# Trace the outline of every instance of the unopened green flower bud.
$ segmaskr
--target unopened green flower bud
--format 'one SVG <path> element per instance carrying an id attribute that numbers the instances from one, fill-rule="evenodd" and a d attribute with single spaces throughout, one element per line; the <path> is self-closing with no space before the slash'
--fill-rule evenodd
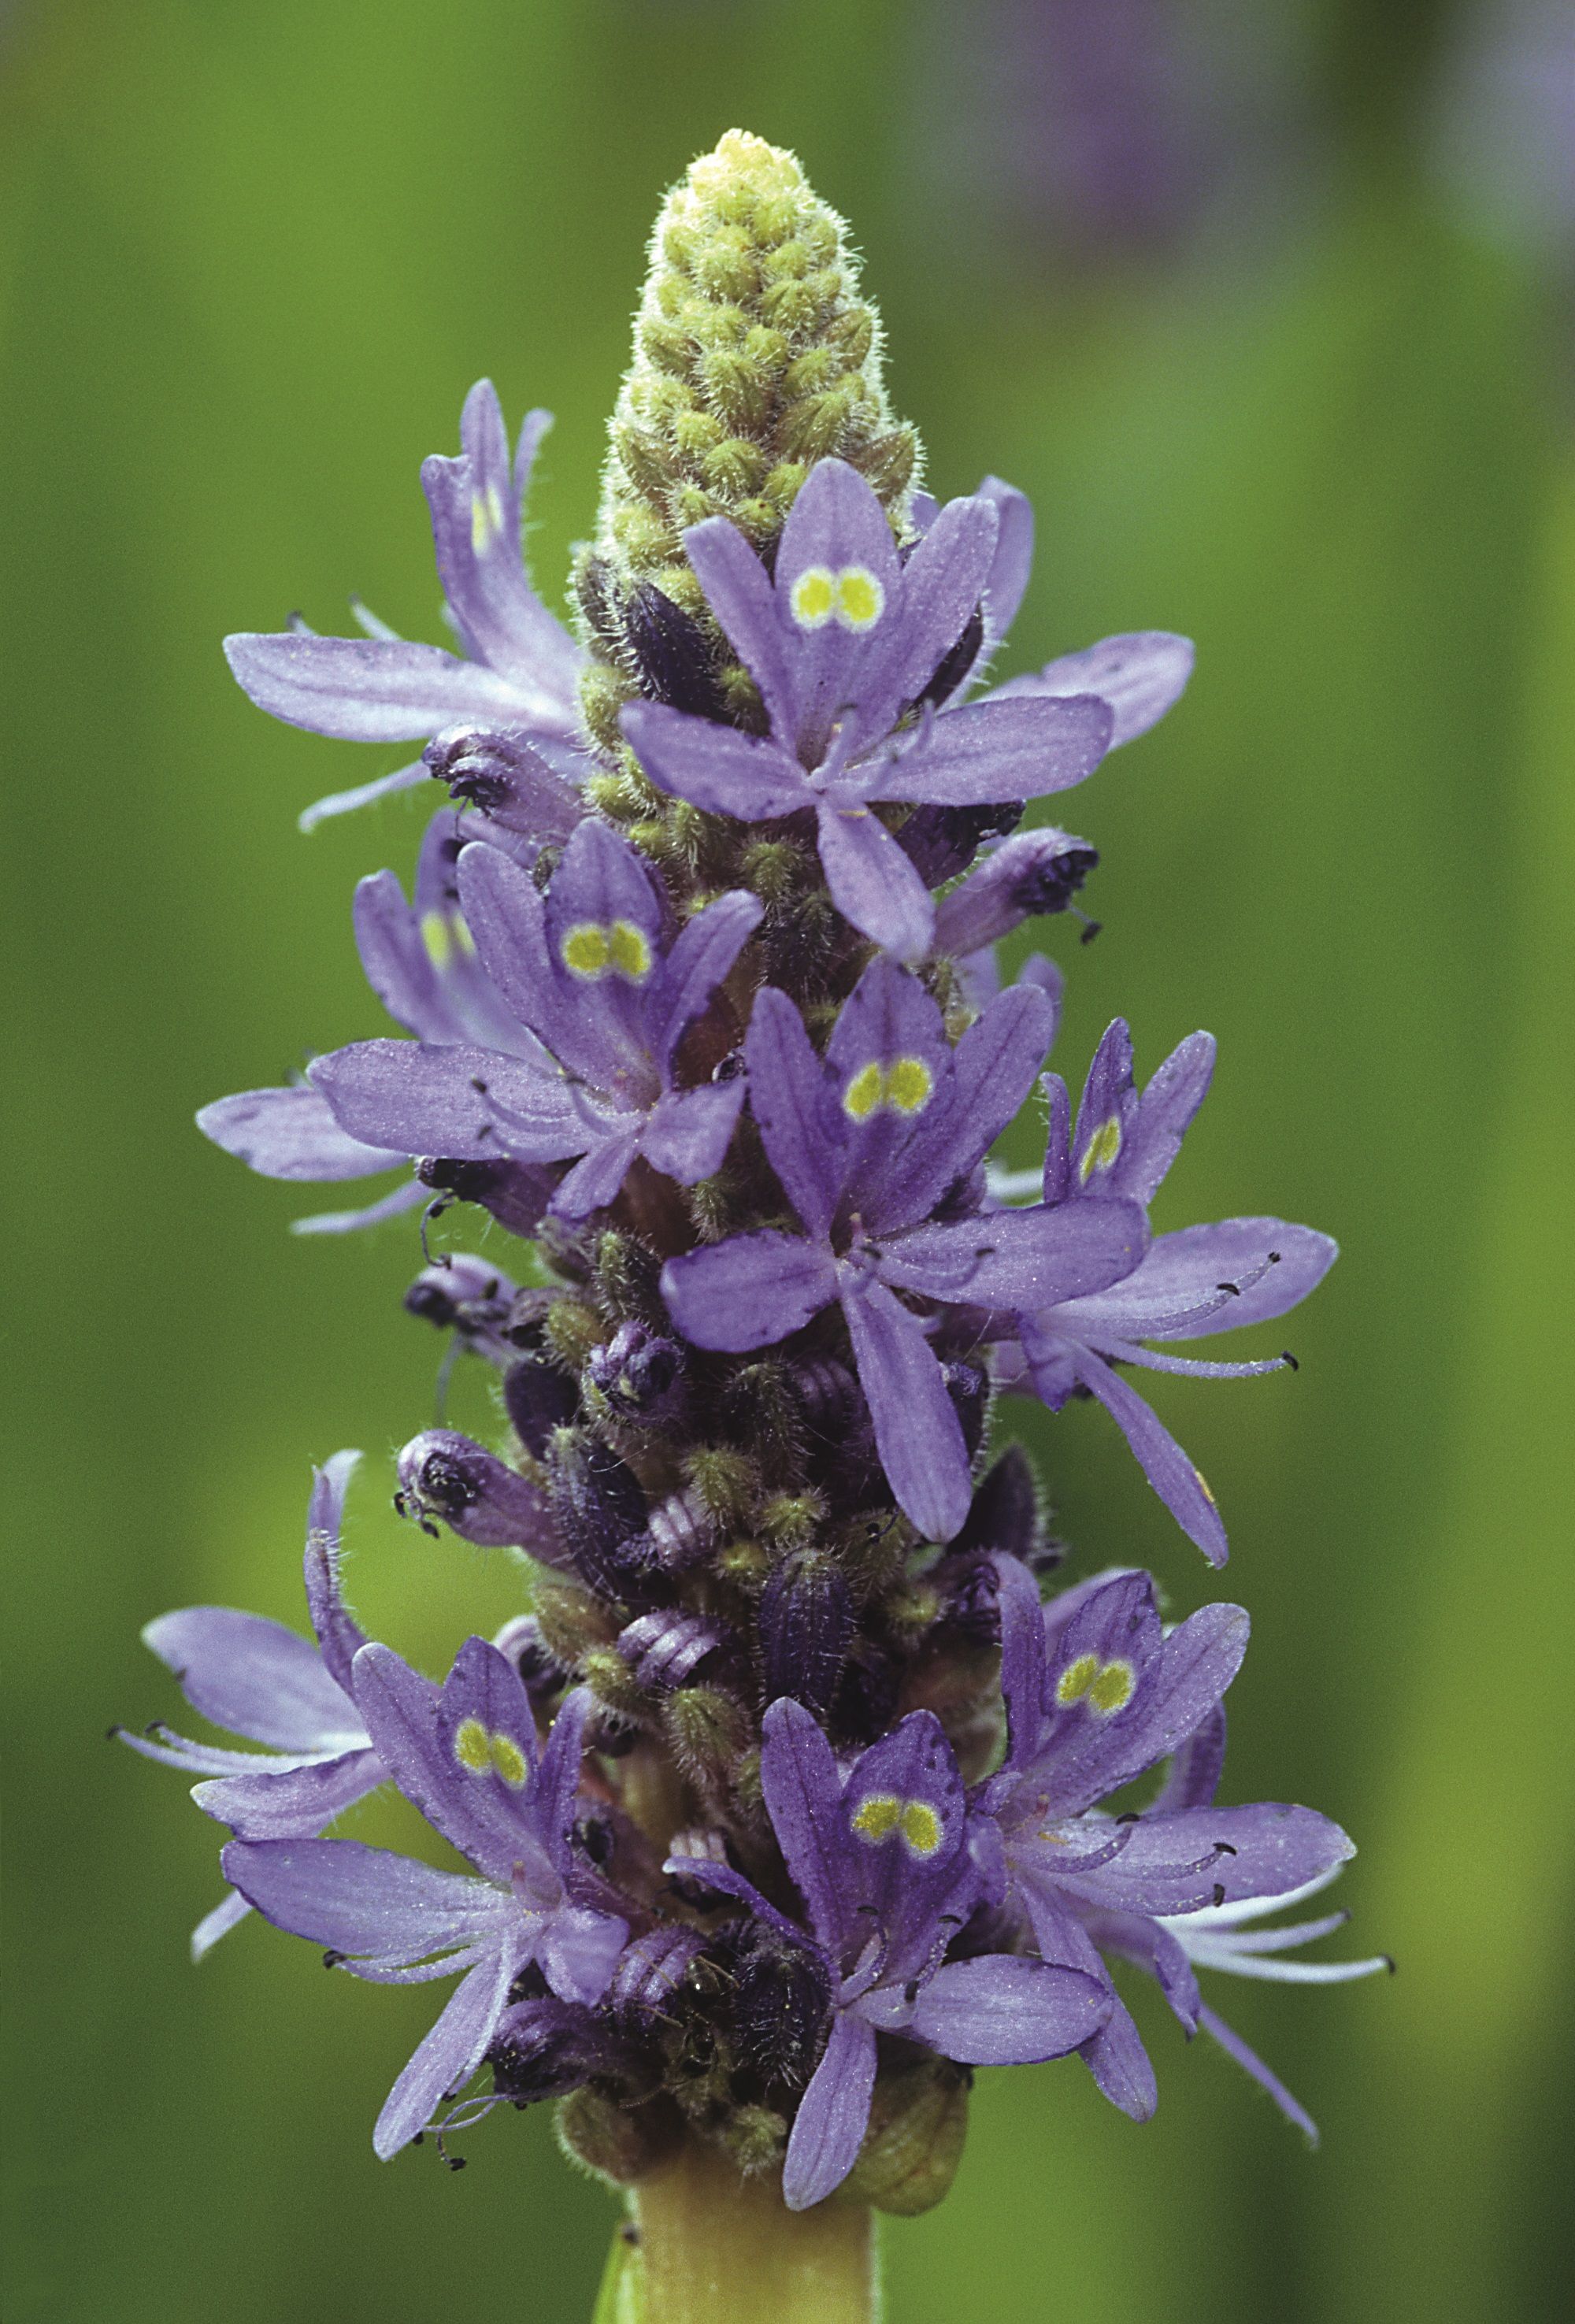
<path id="1" fill-rule="evenodd" d="M 874 2089 L 868 2131 L 853 2169 L 840 2190 L 842 2198 L 898 2216 L 914 2217 L 939 2203 L 950 2188 L 961 2157 L 966 2132 L 969 2071 L 939 2056 L 931 2056 L 896 2074 L 882 2073 Z"/>

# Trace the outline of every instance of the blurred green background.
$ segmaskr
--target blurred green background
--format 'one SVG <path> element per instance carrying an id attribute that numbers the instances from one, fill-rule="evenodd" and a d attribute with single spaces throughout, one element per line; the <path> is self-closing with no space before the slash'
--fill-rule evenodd
<path id="1" fill-rule="evenodd" d="M 332 629 L 352 588 L 409 634 L 439 633 L 418 461 L 448 448 L 472 379 L 558 411 L 533 513 L 535 569 L 554 592 L 589 512 L 649 223 L 663 187 L 734 122 L 798 149 L 818 189 L 852 217 L 889 327 L 894 399 L 922 427 L 943 494 L 998 469 L 1036 498 L 1041 553 L 1008 669 L 1128 626 L 1169 625 L 1200 641 L 1200 675 L 1180 710 L 1067 807 L 1102 853 L 1092 951 L 1048 928 L 1073 978 L 1061 1062 L 1075 1075 L 1111 1013 L 1130 1014 L 1146 1071 L 1198 1023 L 1221 1037 L 1217 1088 L 1164 1197 L 1163 1223 L 1271 1209 L 1338 1233 L 1343 1263 L 1292 1333 L 1300 1377 L 1221 1387 L 1160 1379 L 1153 1395 L 1220 1491 L 1257 1640 L 1235 1692 L 1228 1798 L 1305 1798 L 1354 1831 L 1356 1946 L 1399 1955 L 1399 1978 L 1328 1993 L 1238 1985 L 1212 1995 L 1323 2125 L 1313 2156 L 1229 2063 L 1148 2008 L 1163 2102 L 1142 2130 L 1107 2107 L 1075 2065 L 981 2076 L 963 2171 L 943 2209 L 886 2233 L 893 2324 L 1526 2319 L 1554 2314 L 1570 2128 L 1570 1211 L 1575 544 L 1556 213 L 1498 199 L 1536 131 L 1495 131 L 1491 39 L 1510 13 L 1423 5 L 1116 5 L 1127 48 L 1087 49 L 1073 6 L 761 0 L 42 0 L 0 14 L 0 673 L 11 816 L 10 1446 L 11 2324 L 370 2324 L 450 2312 L 585 2318 L 612 2206 L 557 2158 L 545 2113 L 494 2119 L 454 2178 L 427 2152 L 374 2163 L 369 2126 L 434 1997 L 359 1987 L 254 1923 L 192 1970 L 185 1932 L 216 1896 L 215 1835 L 170 1777 L 105 1745 L 105 1727 L 178 1709 L 136 1629 L 165 1608 L 215 1598 L 296 1621 L 307 1461 L 355 1443 L 373 1455 L 352 1501 L 353 1593 L 370 1625 L 433 1667 L 513 1604 L 508 1572 L 389 1516 L 387 1453 L 430 1416 L 437 1343 L 399 1312 L 414 1229 L 328 1245 L 290 1237 L 299 1200 L 225 1161 L 189 1128 L 196 1105 L 380 1025 L 349 937 L 353 879 L 411 857 L 424 800 L 297 835 L 308 800 L 399 762 L 271 724 L 230 684 L 216 640 L 301 608 Z M 1077 1564 L 1150 1562 L 1182 1612 L 1211 1585 L 1093 1407 L 1039 1429 Z M 382 1804 L 357 1829 L 409 1837 Z"/>

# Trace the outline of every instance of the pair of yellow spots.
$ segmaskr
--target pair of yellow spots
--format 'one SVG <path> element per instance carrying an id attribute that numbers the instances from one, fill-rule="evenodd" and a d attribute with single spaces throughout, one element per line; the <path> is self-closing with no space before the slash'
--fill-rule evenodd
<path id="1" fill-rule="evenodd" d="M 566 931 L 560 943 L 560 956 L 571 973 L 584 982 L 596 982 L 612 976 L 635 985 L 644 983 L 653 966 L 652 950 L 643 932 L 630 920 L 621 918 L 604 923 L 587 921 L 578 923 Z"/>
<path id="2" fill-rule="evenodd" d="M 855 563 L 834 568 L 823 565 L 807 566 L 794 580 L 789 592 L 789 607 L 794 622 L 804 630 L 820 630 L 833 623 L 853 634 L 870 632 L 880 620 L 887 601 L 883 585 L 868 567 Z"/>
<path id="3" fill-rule="evenodd" d="M 874 1059 L 859 1070 L 846 1084 L 842 1100 L 844 1112 L 855 1122 L 863 1123 L 883 1110 L 911 1118 L 928 1102 L 934 1089 L 934 1075 L 923 1060 L 913 1056 L 899 1056 L 886 1065 Z"/>
<path id="4" fill-rule="evenodd" d="M 512 1789 L 523 1788 L 530 1773 L 529 1762 L 520 1744 L 510 1735 L 498 1730 L 488 1730 L 480 1719 L 471 1716 L 461 1720 L 454 1733 L 453 1748 L 455 1757 L 468 1773 L 478 1775 L 494 1773 Z"/>
<path id="5" fill-rule="evenodd" d="M 941 1817 L 931 1803 L 916 1798 L 905 1799 L 892 1793 L 871 1793 L 863 1799 L 852 1819 L 852 1831 L 869 1846 L 879 1846 L 896 1837 L 909 1854 L 921 1861 L 935 1855 L 945 1835 Z"/>
<path id="6" fill-rule="evenodd" d="M 1101 1717 L 1110 1717 L 1123 1709 L 1132 1698 L 1138 1679 L 1133 1665 L 1120 1656 L 1105 1660 L 1094 1652 L 1085 1652 L 1075 1658 L 1061 1674 L 1055 1689 L 1056 1703 L 1066 1710 L 1082 1702 Z"/>

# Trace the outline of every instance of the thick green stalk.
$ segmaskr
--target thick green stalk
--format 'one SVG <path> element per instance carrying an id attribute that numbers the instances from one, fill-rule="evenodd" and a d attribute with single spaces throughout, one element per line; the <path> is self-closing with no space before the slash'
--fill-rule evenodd
<path id="1" fill-rule="evenodd" d="M 631 2218 L 616 2236 L 593 2324 L 875 2324 L 878 2304 L 873 2216 L 864 2206 L 831 2200 L 803 2213 L 788 2212 L 773 2181 L 742 2181 L 721 2154 L 692 2144 L 673 2162 L 630 2193 Z"/>

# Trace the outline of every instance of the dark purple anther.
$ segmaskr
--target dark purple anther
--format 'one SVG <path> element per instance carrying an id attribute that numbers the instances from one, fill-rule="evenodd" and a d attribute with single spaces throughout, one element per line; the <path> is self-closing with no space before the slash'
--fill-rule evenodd
<path id="1" fill-rule="evenodd" d="M 566 842 L 586 811 L 579 789 L 555 771 L 518 730 L 454 726 L 438 734 L 421 755 L 429 774 L 446 784 L 456 803 L 471 807 L 504 829 L 541 844 Z"/>
<path id="2" fill-rule="evenodd" d="M 398 1457 L 399 1508 L 433 1533 L 438 1517 L 462 1537 L 484 1547 L 512 1546 L 557 1563 L 558 1550 L 545 1494 L 474 1441 L 452 1430 L 424 1431 L 408 1443 Z"/>
<path id="3" fill-rule="evenodd" d="M 677 603 L 649 583 L 636 582 L 622 603 L 622 632 L 638 674 L 641 692 L 648 698 L 704 718 L 720 718 L 724 708 L 716 678 L 714 650 L 700 625 Z"/>
<path id="4" fill-rule="evenodd" d="M 935 951 L 962 956 L 981 949 L 1011 932 L 1027 917 L 1064 911 L 1098 861 L 1097 852 L 1082 841 L 1058 830 L 1044 829 L 1018 834 L 1004 841 L 937 907 Z"/>
<path id="5" fill-rule="evenodd" d="M 620 1418 L 654 1423 L 676 1418 L 684 1402 L 685 1354 L 678 1342 L 654 1333 L 636 1321 L 622 1323 L 610 1342 L 593 1350 L 587 1363 L 587 1379 Z"/>
<path id="6" fill-rule="evenodd" d="M 920 806 L 898 834 L 898 843 L 928 888 L 937 888 L 966 870 L 985 841 L 1011 833 L 1022 816 L 1024 802 L 971 807 Z"/>
<path id="7" fill-rule="evenodd" d="M 1055 1545 L 1055 1555 L 1046 1560 L 1044 1529 L 1032 1466 L 1020 1444 L 1009 1444 L 976 1488 L 966 1522 L 953 1545 L 953 1557 L 1000 1551 L 1040 1571 L 1059 1561 L 1059 1545 Z"/>
<path id="8" fill-rule="evenodd" d="M 723 1628 L 700 1616 L 683 1613 L 676 1609 L 661 1609 L 641 1615 L 624 1628 L 617 1641 L 618 1651 L 630 1665 L 642 1685 L 668 1691 L 684 1684 L 705 1660 L 726 1643 Z"/>
<path id="9" fill-rule="evenodd" d="M 425 1157 L 417 1162 L 417 1175 L 424 1184 L 437 1191 L 484 1208 L 508 1231 L 528 1240 L 535 1236 L 555 1186 L 557 1173 L 548 1167 L 508 1161 L 482 1161 Z"/>
<path id="10" fill-rule="evenodd" d="M 583 1579 L 600 1595 L 615 1600 L 628 1594 L 629 1588 L 650 1565 L 651 1554 L 647 1535 L 648 1508 L 645 1493 L 629 1467 L 599 1440 L 581 1432 L 566 1429 L 558 1431 L 549 1452 L 551 1508 L 560 1533 Z"/>
<path id="11" fill-rule="evenodd" d="M 845 1663 L 853 1627 L 852 1601 L 845 1579 L 830 1559 L 811 1553 L 786 1559 L 769 1574 L 760 1601 L 759 1622 L 765 1702 L 789 1695 L 823 1716 L 829 1709 Z"/>
<path id="12" fill-rule="evenodd" d="M 579 1406 L 577 1385 L 548 1363 L 530 1357 L 511 1364 L 503 1379 L 503 1399 L 510 1421 L 526 1451 L 539 1458 L 544 1455 L 554 1431 L 571 1421 Z"/>

